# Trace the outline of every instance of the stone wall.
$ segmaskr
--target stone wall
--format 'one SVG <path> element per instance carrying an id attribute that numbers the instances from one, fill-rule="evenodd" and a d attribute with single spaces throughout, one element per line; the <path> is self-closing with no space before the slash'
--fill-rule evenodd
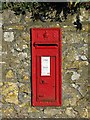
<path id="1" fill-rule="evenodd" d="M 3 25 L 2 27 L 3 31 L 2 38 L 2 45 L 0 45 L 0 48 L 2 51 L 0 55 L 2 55 L 2 62 L 0 62 L 1 65 L 2 63 L 2 81 L 0 81 L 0 90 L 2 97 L 0 101 L 0 106 L 2 106 L 2 117 L 5 118 L 59 118 L 89 118 L 88 110 L 89 108 L 89 98 L 88 89 L 90 88 L 88 82 L 88 67 L 89 63 L 88 52 L 88 40 L 89 34 L 88 32 L 90 31 L 89 26 L 88 17 L 88 11 L 87 11 L 83 8 L 82 7 L 81 12 L 83 29 L 80 31 L 75 32 L 77 31 L 76 30 L 72 23 L 76 15 L 76 14 L 72 15 L 68 15 L 68 19 L 62 22 L 49 22 L 49 20 L 46 22 L 42 22 L 38 20 L 34 22 L 30 19 L 31 13 L 27 12 L 26 11 L 26 15 L 22 15 L 16 16 L 13 11 L 9 10 L 4 10 L 2 14 L 3 21 Z M 62 106 L 60 107 L 32 107 L 31 104 L 31 65 L 30 44 L 30 28 L 34 28 L 32 27 L 61 27 L 62 29 L 62 59 L 63 63 L 62 70 Z"/>

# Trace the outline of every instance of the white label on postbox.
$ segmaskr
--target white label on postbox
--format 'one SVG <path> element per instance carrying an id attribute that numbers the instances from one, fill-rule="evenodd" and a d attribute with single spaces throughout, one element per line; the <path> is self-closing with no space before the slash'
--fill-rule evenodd
<path id="1" fill-rule="evenodd" d="M 41 57 L 41 76 L 50 76 L 50 57 Z"/>

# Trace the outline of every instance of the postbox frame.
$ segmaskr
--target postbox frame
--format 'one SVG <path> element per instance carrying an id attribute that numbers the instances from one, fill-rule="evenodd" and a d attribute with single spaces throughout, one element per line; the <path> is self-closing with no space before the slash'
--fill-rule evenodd
<path id="1" fill-rule="evenodd" d="M 32 85 L 32 89 L 31 87 L 32 91 L 32 97 L 31 102 L 32 106 L 61 106 L 62 104 L 62 33 L 61 28 L 32 28 L 31 31 L 31 71 Z M 58 48 L 59 52 L 58 55 L 59 53 L 59 60 L 58 64 L 59 68 L 58 75 L 59 76 L 58 81 L 58 92 L 59 96 L 58 94 L 58 100 L 57 100 L 54 102 L 50 101 L 52 102 L 47 102 L 37 101 L 36 97 L 37 93 L 36 88 L 37 81 L 35 73 L 36 72 L 36 68 L 35 65 L 36 67 L 35 63 L 36 65 L 35 60 L 36 58 L 34 45 L 36 38 L 35 32 L 39 30 L 53 30 L 51 31 L 55 30 L 59 32 L 59 38 L 58 43 L 59 47 L 58 45 L 59 49 Z"/>

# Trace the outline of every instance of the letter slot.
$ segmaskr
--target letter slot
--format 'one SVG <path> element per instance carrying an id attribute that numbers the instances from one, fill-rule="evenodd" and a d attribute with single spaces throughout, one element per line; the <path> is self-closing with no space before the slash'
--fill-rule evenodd
<path id="1" fill-rule="evenodd" d="M 58 46 L 58 44 L 54 44 L 53 42 L 53 44 L 49 43 L 45 44 L 41 43 L 34 43 L 34 46 Z"/>

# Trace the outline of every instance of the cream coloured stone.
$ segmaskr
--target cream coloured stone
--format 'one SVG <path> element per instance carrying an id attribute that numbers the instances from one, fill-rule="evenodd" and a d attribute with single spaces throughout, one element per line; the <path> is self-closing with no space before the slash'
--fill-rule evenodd
<path id="1" fill-rule="evenodd" d="M 8 42 L 12 42 L 14 40 L 14 36 L 13 32 L 4 32 L 4 40 Z"/>
<path id="2" fill-rule="evenodd" d="M 74 111 L 72 107 L 67 107 L 65 113 L 70 117 L 75 117 L 77 113 L 77 112 Z"/>
<path id="3" fill-rule="evenodd" d="M 3 82 L 0 82 L 0 88 L 3 84 Z"/>
<path id="4" fill-rule="evenodd" d="M 29 47 L 27 45 L 23 45 L 23 49 L 25 49 Z"/>
<path id="5" fill-rule="evenodd" d="M 21 59 L 27 58 L 28 57 L 27 53 L 24 53 L 22 52 L 18 54 L 19 56 L 20 58 L 21 56 Z"/>
<path id="6" fill-rule="evenodd" d="M 73 72 L 73 75 L 71 77 L 72 80 L 76 80 L 79 79 L 80 76 L 81 75 L 76 72 Z"/>
<path id="7" fill-rule="evenodd" d="M 76 58 L 74 59 L 79 60 L 79 56 L 78 55 L 74 57 Z"/>
<path id="8" fill-rule="evenodd" d="M 89 112 L 87 108 L 83 108 L 81 112 L 80 110 L 80 116 L 82 116 L 84 118 L 88 118 L 89 116 Z"/>
<path id="9" fill-rule="evenodd" d="M 86 56 L 84 55 L 82 55 L 81 58 L 83 60 L 87 60 Z"/>
<path id="10" fill-rule="evenodd" d="M 72 83 L 72 87 L 76 89 L 79 87 L 77 84 Z"/>
<path id="11" fill-rule="evenodd" d="M 57 22 L 57 27 L 61 27 L 60 26 Z"/>

